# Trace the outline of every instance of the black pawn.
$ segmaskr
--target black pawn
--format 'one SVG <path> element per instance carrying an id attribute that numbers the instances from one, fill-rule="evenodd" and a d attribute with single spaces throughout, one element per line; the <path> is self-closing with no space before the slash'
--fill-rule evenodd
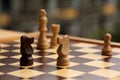
<path id="1" fill-rule="evenodd" d="M 26 36 L 21 36 L 21 40 L 19 41 L 21 41 L 20 52 L 22 56 L 21 55 L 20 62 L 20 66 L 29 66 L 33 65 L 33 60 L 32 56 L 33 52 L 33 49 L 31 45 L 34 41 L 34 38 L 32 37 L 30 38 Z"/>

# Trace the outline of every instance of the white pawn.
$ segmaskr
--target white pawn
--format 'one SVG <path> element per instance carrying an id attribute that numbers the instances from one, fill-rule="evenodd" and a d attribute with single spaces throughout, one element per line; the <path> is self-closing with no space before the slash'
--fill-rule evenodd
<path id="1" fill-rule="evenodd" d="M 105 33 L 104 40 L 104 46 L 102 50 L 102 55 L 111 56 L 112 56 L 112 49 L 110 45 L 112 36 L 110 35 L 112 34 L 107 33 L 106 35 Z"/>

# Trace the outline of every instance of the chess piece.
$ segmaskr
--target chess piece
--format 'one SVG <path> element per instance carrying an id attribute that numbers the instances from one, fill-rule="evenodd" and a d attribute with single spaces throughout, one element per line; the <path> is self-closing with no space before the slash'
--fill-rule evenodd
<path id="1" fill-rule="evenodd" d="M 63 36 L 63 38 L 58 38 L 58 41 L 57 39 L 59 46 L 57 50 L 58 57 L 57 60 L 57 67 L 60 68 L 67 68 L 69 65 L 69 56 L 68 58 L 69 52 L 69 38 L 67 35 Z"/>
<path id="2" fill-rule="evenodd" d="M 112 34 L 107 33 L 106 35 L 105 33 L 104 40 L 104 46 L 102 50 L 102 55 L 111 56 L 112 56 L 112 49 L 110 45 L 112 36 L 110 35 Z"/>
<path id="3" fill-rule="evenodd" d="M 44 9 L 41 9 L 40 11 L 39 22 L 39 26 L 40 34 L 38 39 L 37 48 L 38 49 L 43 50 L 48 49 L 49 45 L 48 46 L 47 36 L 46 38 L 47 26 L 46 28 L 47 24 L 47 20 L 46 13 Z"/>
<path id="4" fill-rule="evenodd" d="M 49 47 L 53 48 L 57 46 L 57 37 L 60 30 L 60 25 L 58 24 L 52 24 L 52 28 L 53 36 L 52 35 L 51 44 L 50 42 L 51 46 Z"/>
<path id="5" fill-rule="evenodd" d="M 33 49 L 31 45 L 34 41 L 34 38 L 32 38 L 34 37 L 30 38 L 26 36 L 21 36 L 21 41 L 20 52 L 22 56 L 21 55 L 20 62 L 20 66 L 29 66 L 33 65 L 33 60 L 32 56 L 33 52 Z"/>

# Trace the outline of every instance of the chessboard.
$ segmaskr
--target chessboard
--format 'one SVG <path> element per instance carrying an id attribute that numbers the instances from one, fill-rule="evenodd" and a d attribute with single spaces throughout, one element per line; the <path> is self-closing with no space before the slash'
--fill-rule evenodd
<path id="1" fill-rule="evenodd" d="M 56 66 L 57 53 L 56 52 L 57 47 L 53 49 L 51 48 L 48 49 L 43 51 L 39 50 L 36 49 L 37 39 L 36 39 L 32 45 L 32 46 L 34 50 L 33 59 L 34 57 L 34 64 L 31 66 L 20 66 L 19 64 L 21 55 L 20 52 L 20 42 L 21 41 L 17 40 L 7 43 L 1 43 L 0 62 L 0 80 L 120 80 L 120 47 L 112 47 L 113 52 L 111 53 L 114 54 L 110 57 L 101 55 L 101 50 L 103 46 L 103 45 L 95 43 L 94 44 L 89 42 L 83 42 L 79 40 L 74 40 L 70 39 L 70 47 L 69 54 L 70 64 L 69 68 L 62 69 L 58 69 Z M 47 39 L 50 41 L 50 38 Z"/>

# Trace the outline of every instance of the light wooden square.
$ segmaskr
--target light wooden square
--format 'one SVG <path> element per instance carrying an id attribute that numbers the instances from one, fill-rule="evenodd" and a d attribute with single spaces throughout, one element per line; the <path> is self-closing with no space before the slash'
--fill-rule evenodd
<path id="1" fill-rule="evenodd" d="M 0 72 L 0 75 L 5 74 L 2 72 Z"/>
<path id="2" fill-rule="evenodd" d="M 95 60 L 96 61 L 91 61 L 83 64 L 90 66 L 102 68 L 109 67 L 115 65 L 114 63 L 106 62 Z"/>
<path id="3" fill-rule="evenodd" d="M 70 46 L 78 47 L 82 47 L 85 48 L 90 47 L 94 47 L 98 45 L 86 43 L 77 43 Z"/>
<path id="4" fill-rule="evenodd" d="M 104 69 L 98 69 L 100 70 L 96 70 L 88 73 L 92 74 L 104 77 L 109 78 L 113 78 L 119 76 L 120 76 L 120 72 L 112 70 Z"/>
<path id="5" fill-rule="evenodd" d="M 24 69 L 20 70 L 14 71 L 7 73 L 7 74 L 19 77 L 24 78 L 28 78 L 33 77 L 44 74 L 44 72 L 34 70 L 28 69 Z"/>
<path id="6" fill-rule="evenodd" d="M 112 52 L 120 53 L 120 48 L 112 48 Z"/>
<path id="7" fill-rule="evenodd" d="M 8 57 L 0 55 L 0 59 L 3 59 Z"/>
<path id="8" fill-rule="evenodd" d="M 32 79 L 25 78 L 23 79 L 20 80 L 30 80 Z"/>
<path id="9" fill-rule="evenodd" d="M 1 63 L 0 62 L 0 66 L 3 66 L 7 64 Z"/>
<path id="10" fill-rule="evenodd" d="M 20 44 L 21 43 L 17 44 L 12 45 L 12 46 L 20 48 Z"/>
<path id="11" fill-rule="evenodd" d="M 51 55 L 47 55 L 46 57 L 48 58 L 57 59 L 58 55 L 56 52 L 55 54 Z M 74 57 L 76 56 L 69 55 L 69 57 L 68 55 L 69 59 Z"/>
<path id="12" fill-rule="evenodd" d="M 10 51 L 15 52 L 20 53 L 20 49 L 15 49 Z"/>
<path id="13" fill-rule="evenodd" d="M 101 51 L 97 49 L 88 48 L 84 48 L 82 49 L 77 49 L 73 51 L 78 52 L 90 53 L 94 53 L 99 52 Z"/>
<path id="14" fill-rule="evenodd" d="M 120 80 L 120 76 L 115 77 L 108 80 Z"/>
<path id="15" fill-rule="evenodd" d="M 9 50 L 1 49 L 0 53 L 10 52 L 9 51 Z"/>
<path id="16" fill-rule="evenodd" d="M 54 72 L 49 72 L 49 74 L 57 75 L 58 76 L 70 78 L 73 77 L 80 76 L 84 74 L 85 74 L 85 72 L 72 70 L 70 69 L 59 69 L 61 70 L 52 71 Z"/>
<path id="17" fill-rule="evenodd" d="M 80 64 L 81 63 L 70 62 L 69 65 L 70 63 L 69 67 L 76 66 Z M 53 66 L 57 66 L 56 63 L 56 61 L 53 62 L 47 64 Z"/>
<path id="18" fill-rule="evenodd" d="M 120 54 L 118 55 L 113 56 L 113 57 L 118 58 L 120 58 Z"/>
<path id="19" fill-rule="evenodd" d="M 2 43 L 0 43 L 0 44 L 2 48 L 5 47 L 9 47 L 10 45 Z"/>
<path id="20" fill-rule="evenodd" d="M 96 60 L 101 59 L 108 57 L 109 56 L 104 56 L 97 54 L 87 54 L 79 56 L 80 57 L 90 59 Z"/>

